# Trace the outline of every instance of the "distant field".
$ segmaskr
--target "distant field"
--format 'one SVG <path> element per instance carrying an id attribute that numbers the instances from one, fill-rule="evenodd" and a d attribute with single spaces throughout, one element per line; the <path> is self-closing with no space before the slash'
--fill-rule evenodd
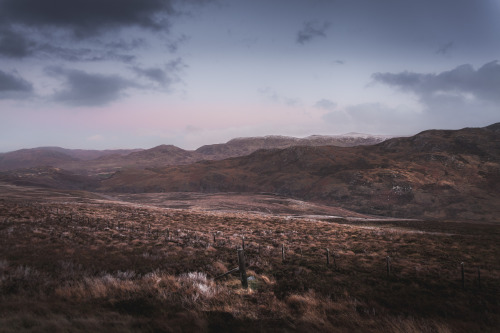
<path id="1" fill-rule="evenodd" d="M 492 223 L 462 223 L 458 221 L 367 220 L 365 216 L 336 208 L 267 195 L 249 196 L 158 194 L 107 196 L 78 191 L 57 191 L 0 184 L 0 332 L 39 331 L 61 332 L 66 331 L 144 332 L 211 331 L 286 332 L 290 331 L 437 332 L 496 332 L 500 324 L 500 225 Z M 242 246 L 244 236 L 249 290 L 242 289 L 238 272 L 214 281 L 217 276 L 237 266 L 236 249 Z M 326 260 L 326 248 L 330 252 L 329 265 Z M 386 268 L 389 255 L 390 271 Z"/>

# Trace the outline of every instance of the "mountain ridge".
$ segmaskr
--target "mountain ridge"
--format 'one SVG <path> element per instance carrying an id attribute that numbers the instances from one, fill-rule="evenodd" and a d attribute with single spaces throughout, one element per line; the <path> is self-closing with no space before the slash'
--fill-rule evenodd
<path id="1" fill-rule="evenodd" d="M 181 165 L 188 164 L 203 160 L 216 160 L 247 155 L 259 149 L 283 148 L 295 145 L 330 145 L 351 146 L 361 144 L 373 144 L 383 141 L 386 137 L 370 136 L 361 138 L 344 136 L 326 136 L 320 135 L 310 139 L 279 136 L 236 138 L 220 144 L 204 145 L 195 150 L 186 150 L 172 145 L 164 144 L 148 149 L 87 150 L 79 149 L 69 149 L 58 147 L 42 147 L 18 150 L 0 154 L 0 171 L 4 171 L 17 169 L 48 166 L 65 169 L 84 174 L 91 173 L 113 172 L 122 168 L 139 168 L 158 167 L 166 165 Z"/>
<path id="2" fill-rule="evenodd" d="M 459 130 L 428 130 L 411 137 L 390 139 L 372 146 L 339 147 L 331 146 L 297 146 L 281 149 L 258 150 L 248 155 L 216 161 L 205 161 L 183 166 L 173 166 L 143 170 L 125 170 L 103 181 L 100 190 L 122 192 L 242 192 L 247 193 L 268 192 L 300 199 L 334 204 L 363 213 L 406 218 L 461 218 L 469 220 L 498 219 L 498 195 L 500 191 L 500 134 L 497 124 L 482 128 L 467 128 Z"/>

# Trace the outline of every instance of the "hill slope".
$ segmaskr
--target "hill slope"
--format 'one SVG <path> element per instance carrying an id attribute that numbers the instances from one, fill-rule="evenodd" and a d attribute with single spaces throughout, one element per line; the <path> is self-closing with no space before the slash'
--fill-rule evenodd
<path id="1" fill-rule="evenodd" d="M 247 155 L 259 149 L 284 148 L 296 145 L 318 146 L 323 145 L 349 146 L 375 144 L 388 138 L 384 136 L 379 136 L 352 134 L 336 136 L 313 136 L 301 139 L 290 137 L 274 136 L 231 139 L 228 143 L 203 146 L 195 151 L 184 150 L 172 145 L 162 145 L 146 150 L 139 149 L 107 150 L 100 151 L 96 150 L 66 149 L 58 147 L 43 147 L 19 150 L 7 153 L 0 154 L 0 171 L 49 166 L 72 171 L 81 174 L 109 173 L 124 168 L 137 168 L 160 167 L 170 165 L 181 165 L 188 164 L 203 160 L 218 160 L 230 157 Z"/>
<path id="2" fill-rule="evenodd" d="M 379 143 L 389 138 L 388 136 L 381 136 L 352 133 L 342 135 L 335 135 L 331 136 L 315 135 L 304 138 L 299 138 L 284 136 L 274 136 L 256 137 L 236 138 L 231 140 L 226 143 L 222 144 L 205 145 L 197 149 L 196 152 L 203 155 L 204 159 L 215 160 L 232 157 L 243 156 L 250 154 L 258 150 L 263 149 L 286 148 L 294 146 L 329 146 L 349 147 L 361 145 L 371 145 Z"/>
<path id="3" fill-rule="evenodd" d="M 0 171 L 12 170 L 16 169 L 48 166 L 57 167 L 65 166 L 69 169 L 73 166 L 78 166 L 83 161 L 87 161 L 97 159 L 106 156 L 120 156 L 129 154 L 138 151 L 137 149 L 98 150 L 68 149 L 57 147 L 37 147 L 39 148 L 23 149 L 5 153 L 0 153 Z"/>
<path id="4" fill-rule="evenodd" d="M 363 213 L 400 217 L 432 218 L 498 219 L 498 196 L 500 192 L 500 140 L 499 123 L 483 128 L 468 128 L 456 131 L 432 130 L 407 138 L 394 138 L 373 146 L 341 147 L 326 146 L 316 147 L 297 146 L 283 149 L 260 150 L 247 156 L 219 161 L 206 161 L 184 166 L 121 171 L 101 183 L 101 191 L 144 192 L 192 191 L 209 192 L 271 192 L 298 198 L 336 204 Z"/>

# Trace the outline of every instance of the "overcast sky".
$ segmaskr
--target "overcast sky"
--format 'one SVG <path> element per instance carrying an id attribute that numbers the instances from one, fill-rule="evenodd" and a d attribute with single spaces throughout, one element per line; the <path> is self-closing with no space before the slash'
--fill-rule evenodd
<path id="1" fill-rule="evenodd" d="M 189 149 L 242 136 L 334 134 L 357 132 L 376 134 L 410 135 L 429 128 L 454 129 L 487 125 L 500 120 L 500 0 L 113 0 L 0 0 L 0 151 L 42 146 L 95 149 L 152 147 L 161 144 L 172 144 Z"/>

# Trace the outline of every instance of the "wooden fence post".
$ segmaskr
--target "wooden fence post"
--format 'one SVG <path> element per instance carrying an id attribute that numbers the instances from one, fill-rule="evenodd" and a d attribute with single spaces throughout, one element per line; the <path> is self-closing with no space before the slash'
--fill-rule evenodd
<path id="1" fill-rule="evenodd" d="M 387 273 L 387 277 L 389 277 L 391 272 L 391 265 L 390 258 L 388 255 L 386 258 Z"/>
<path id="2" fill-rule="evenodd" d="M 328 247 L 326 250 L 326 261 L 328 267 L 330 264 L 330 255 Z"/>
<path id="3" fill-rule="evenodd" d="M 480 269 L 481 268 L 477 267 L 477 271 L 478 285 L 479 290 L 481 287 L 481 280 Z"/>
<path id="4" fill-rule="evenodd" d="M 244 254 L 244 250 L 242 249 L 238 249 L 238 259 L 240 275 L 242 287 L 246 289 L 248 288 L 248 282 L 246 272 Z"/>
<path id="5" fill-rule="evenodd" d="M 465 282 L 464 267 L 464 262 L 461 262 L 461 271 L 462 285 L 462 289 L 465 289 Z"/>
<path id="6" fill-rule="evenodd" d="M 242 236 L 242 249 L 245 250 L 245 238 L 246 237 Z"/>

